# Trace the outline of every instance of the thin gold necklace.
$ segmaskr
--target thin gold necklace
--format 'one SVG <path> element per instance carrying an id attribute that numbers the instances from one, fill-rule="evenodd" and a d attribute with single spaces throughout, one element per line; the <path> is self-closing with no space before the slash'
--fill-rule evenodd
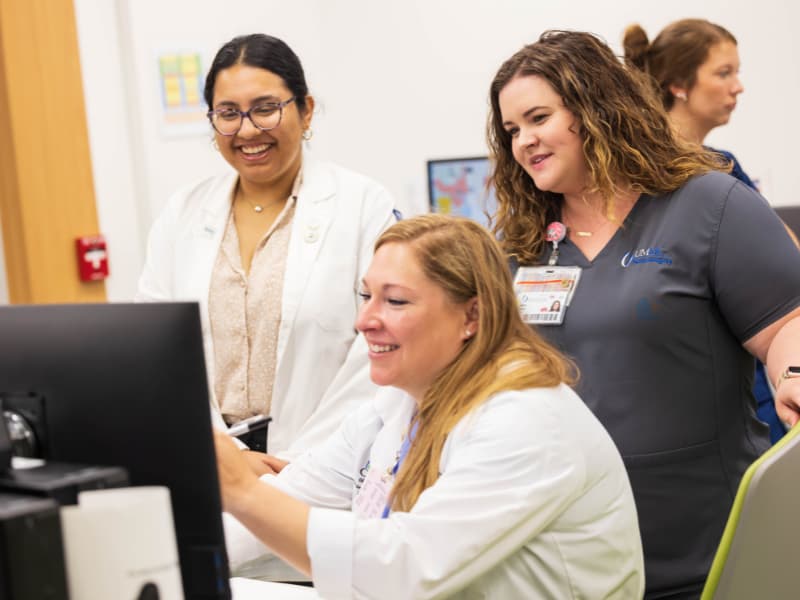
<path id="1" fill-rule="evenodd" d="M 256 204 L 251 202 L 246 198 L 244 198 L 247 203 L 251 206 L 256 213 L 260 213 L 263 211 L 264 207 L 260 204 Z"/>
<path id="2" fill-rule="evenodd" d="M 280 200 L 273 200 L 265 204 L 258 203 L 254 203 L 247 198 L 241 188 L 237 188 L 237 195 L 242 199 L 257 213 L 263 213 L 264 209 L 274 204 L 278 204 Z"/>
<path id="3" fill-rule="evenodd" d="M 257 213 L 262 213 L 266 207 L 270 206 L 277 203 L 279 201 L 270 201 L 269 203 L 263 204 L 259 203 L 255 203 L 251 201 L 242 194 L 242 199 Z"/>
<path id="4" fill-rule="evenodd" d="M 568 231 L 575 234 L 577 237 L 581 237 L 586 238 L 591 237 L 598 231 L 604 228 L 609 222 L 606 218 L 605 220 L 595 227 L 593 231 L 585 230 L 578 230 L 575 228 L 568 225 Z M 568 216 L 562 213 L 562 217 L 565 221 L 570 220 Z"/>
<path id="5" fill-rule="evenodd" d="M 608 221 L 602 223 L 595 227 L 593 231 L 583 230 L 577 230 L 576 228 L 568 226 L 568 231 L 575 234 L 576 236 L 585 238 L 592 237 L 596 232 L 605 227 L 608 223 Z"/>

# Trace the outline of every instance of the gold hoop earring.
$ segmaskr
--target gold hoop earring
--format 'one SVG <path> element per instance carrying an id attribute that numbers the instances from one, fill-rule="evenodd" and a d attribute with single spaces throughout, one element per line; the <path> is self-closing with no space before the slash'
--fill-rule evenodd
<path id="1" fill-rule="evenodd" d="M 306 141 L 310 141 L 313 136 L 313 132 L 311 128 L 307 128 L 309 129 L 304 130 L 302 134 L 302 138 Z"/>
<path id="2" fill-rule="evenodd" d="M 212 138 L 211 143 L 212 147 L 218 152 L 220 151 L 216 138 Z"/>

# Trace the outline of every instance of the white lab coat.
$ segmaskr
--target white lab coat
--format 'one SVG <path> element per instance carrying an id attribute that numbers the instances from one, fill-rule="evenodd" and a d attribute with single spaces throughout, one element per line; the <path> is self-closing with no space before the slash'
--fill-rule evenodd
<path id="1" fill-rule="evenodd" d="M 353 329 L 357 311 L 357 288 L 371 258 L 375 240 L 382 231 L 395 221 L 393 200 L 384 188 L 366 177 L 328 163 L 318 162 L 304 155 L 303 179 L 293 220 L 284 280 L 275 376 L 268 443 L 268 452 L 290 458 L 326 439 L 356 404 L 373 396 L 376 388 L 369 379 L 367 351 L 363 337 Z M 214 352 L 207 307 L 211 275 L 229 215 L 231 197 L 238 175 L 232 173 L 207 179 L 174 195 L 151 229 L 145 266 L 139 282 L 137 301 L 200 301 L 209 380 L 213 381 Z M 221 423 L 216 402 L 212 399 L 216 423 Z"/>
<path id="2" fill-rule="evenodd" d="M 415 405 L 410 397 L 394 388 L 383 388 L 373 402 L 362 405 L 325 444 L 306 453 L 284 469 L 278 477 L 266 476 L 263 480 L 312 505 L 306 539 L 316 588 L 322 598 L 373 598 L 383 600 L 444 597 L 456 594 L 458 598 L 641 599 L 644 588 L 643 556 L 633 496 L 622 460 L 607 432 L 572 390 L 563 386 L 498 393 L 457 424 L 446 440 L 440 463 L 440 479 L 420 496 L 410 513 L 394 512 L 386 519 L 362 518 L 350 511 L 368 468 L 386 472 L 394 463 Z M 234 563 L 257 551 L 251 538 L 226 515 L 226 538 Z"/>

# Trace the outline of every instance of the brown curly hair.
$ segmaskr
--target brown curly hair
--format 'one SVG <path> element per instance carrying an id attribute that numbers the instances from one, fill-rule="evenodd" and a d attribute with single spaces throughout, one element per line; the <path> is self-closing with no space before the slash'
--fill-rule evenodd
<path id="1" fill-rule="evenodd" d="M 564 106 L 577 117 L 583 142 L 583 152 L 590 175 L 590 184 L 586 193 L 598 193 L 605 199 L 605 212 L 611 219 L 614 195 L 624 186 L 638 193 L 657 194 L 675 190 L 694 175 L 726 167 L 720 158 L 697 145 L 680 139 L 673 132 L 667 115 L 643 72 L 625 67 L 604 41 L 591 33 L 553 30 L 544 32 L 537 42 L 524 47 L 503 63 L 490 85 L 490 111 L 487 127 L 487 137 L 494 168 L 490 183 L 497 191 L 498 209 L 492 221 L 494 231 L 500 238 L 504 250 L 523 264 L 536 262 L 545 248 L 544 232 L 548 223 L 559 218 L 562 194 L 538 190 L 531 178 L 514 158 L 511 146 L 511 136 L 504 127 L 498 95 L 513 78 L 537 75 L 548 82 L 562 99 Z"/>

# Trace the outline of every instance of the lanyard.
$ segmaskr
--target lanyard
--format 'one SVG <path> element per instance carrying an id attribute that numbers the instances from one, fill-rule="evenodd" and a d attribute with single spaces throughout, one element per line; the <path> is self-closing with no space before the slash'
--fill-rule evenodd
<path id="1" fill-rule="evenodd" d="M 396 476 L 398 471 L 408 452 L 411 444 L 416 434 L 419 421 L 414 423 L 408 436 L 404 438 L 400 447 L 395 464 L 391 470 L 392 482 Z M 387 518 L 391 511 L 390 506 L 387 502 L 381 518 Z"/>

